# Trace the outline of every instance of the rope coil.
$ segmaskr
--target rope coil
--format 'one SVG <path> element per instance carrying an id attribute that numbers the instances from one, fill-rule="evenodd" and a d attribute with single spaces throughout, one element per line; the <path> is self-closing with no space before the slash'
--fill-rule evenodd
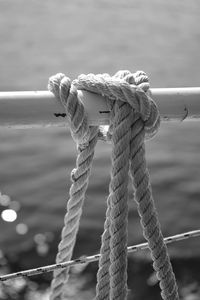
<path id="1" fill-rule="evenodd" d="M 112 165 L 106 216 L 102 238 L 102 244 L 100 252 L 99 269 L 97 276 L 96 300 L 125 300 L 127 296 L 127 256 L 128 188 L 128 178 L 129 170 L 131 176 L 137 204 L 144 236 L 147 240 L 153 261 L 153 265 L 160 283 L 161 295 L 164 300 L 178 300 L 177 285 L 161 230 L 152 194 L 149 176 L 146 164 L 144 139 L 155 135 L 160 125 L 160 116 L 156 105 L 148 94 L 149 84 L 147 75 L 143 72 L 139 71 L 133 74 L 128 71 L 119 71 L 114 76 L 97 74 L 82 75 L 72 82 L 62 74 L 57 74 L 49 79 L 49 89 L 59 100 L 64 105 L 72 136 L 77 143 L 78 153 L 76 164 L 76 169 L 72 171 L 72 185 L 70 189 L 70 198 L 67 204 L 67 212 L 64 219 L 64 227 L 62 231 L 62 239 L 59 245 L 56 262 L 60 263 L 71 260 L 73 250 L 79 225 L 84 200 L 89 178 L 95 147 L 98 137 L 102 135 L 101 128 L 88 126 L 87 119 L 82 103 L 78 99 L 76 89 L 80 89 L 103 95 L 106 99 L 111 111 L 111 119 L 107 137 L 112 143 Z M 52 282 L 50 300 L 65 300 L 64 286 L 68 278 L 68 270 L 63 270 L 54 271 L 54 278 Z"/>

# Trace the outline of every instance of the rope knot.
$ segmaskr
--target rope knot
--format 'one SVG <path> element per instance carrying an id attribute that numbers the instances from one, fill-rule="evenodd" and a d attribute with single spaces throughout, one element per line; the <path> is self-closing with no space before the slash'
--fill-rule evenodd
<path id="1" fill-rule="evenodd" d="M 113 77 L 106 73 L 97 75 L 91 74 L 86 75 L 82 74 L 76 79 L 72 81 L 62 73 L 58 73 L 57 75 L 50 77 L 48 87 L 49 89 L 64 106 L 66 111 L 68 122 L 70 125 L 72 136 L 79 144 L 83 144 L 87 143 L 89 132 L 89 127 L 83 104 L 77 97 L 77 90 L 85 90 L 102 95 L 106 98 L 109 107 L 113 112 L 115 101 L 122 101 L 128 103 L 136 113 L 138 113 L 144 123 L 145 135 L 146 139 L 153 137 L 156 133 L 160 125 L 160 116 L 156 104 L 150 96 L 149 89 L 149 80 L 147 75 L 142 71 L 138 71 L 135 73 L 125 70 L 121 71 L 118 71 Z M 111 124 L 107 136 L 107 140 L 110 140 L 112 135 L 112 113 L 111 116 Z M 101 134 L 101 127 L 99 136 L 105 136 L 105 132 Z"/>
<path id="2" fill-rule="evenodd" d="M 136 101 L 138 101 L 139 105 L 139 109 L 138 113 L 140 114 L 141 118 L 144 122 L 145 135 L 146 139 L 148 139 L 154 136 L 157 132 L 160 125 L 160 116 L 156 103 L 151 99 L 150 95 L 146 92 L 139 86 L 135 89 Z M 133 97 L 133 101 L 135 100 Z"/>
<path id="3" fill-rule="evenodd" d="M 99 94 L 105 97 L 111 110 L 115 107 L 114 106 L 115 101 L 122 101 L 128 103 L 134 109 L 135 113 L 138 113 L 144 122 L 145 136 L 147 138 L 154 136 L 158 129 L 160 124 L 160 118 L 157 106 L 150 96 L 149 89 L 149 80 L 147 75 L 142 71 L 138 71 L 135 73 L 125 70 L 121 71 L 118 71 L 113 77 L 108 74 L 96 74 L 98 75 L 90 74 L 87 75 L 83 74 L 81 75 L 75 80 L 73 82 L 77 89 L 87 90 L 87 91 Z"/>
<path id="4" fill-rule="evenodd" d="M 79 147 L 84 148 L 87 144 L 90 137 L 91 131 L 90 131 L 88 123 L 83 104 L 79 100 L 77 96 L 77 89 L 70 79 L 63 74 L 59 73 L 49 78 L 48 88 L 62 104 L 65 107 L 67 120 L 70 126 L 71 132 L 73 138 L 79 145 Z"/>
<path id="5" fill-rule="evenodd" d="M 123 80 L 129 84 L 129 87 L 121 85 L 124 93 L 125 91 L 126 98 L 130 98 L 126 101 L 134 108 L 136 113 L 139 113 L 140 117 L 144 122 L 144 126 L 147 139 L 155 135 L 160 125 L 160 117 L 158 109 L 156 104 L 150 96 L 149 90 L 150 86 L 148 77 L 145 72 L 139 71 L 132 73 L 128 71 L 120 71 L 115 74 L 114 78 L 119 78 Z M 131 89 L 131 94 L 127 94 L 127 90 Z"/>

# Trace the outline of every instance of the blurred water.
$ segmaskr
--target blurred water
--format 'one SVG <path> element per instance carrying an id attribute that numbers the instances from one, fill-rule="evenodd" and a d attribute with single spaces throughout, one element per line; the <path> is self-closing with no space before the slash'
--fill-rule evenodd
<path id="1" fill-rule="evenodd" d="M 199 86 L 200 35 L 199 20 L 200 5 L 198 0 L 168 1 L 161 0 L 119 1 L 61 1 L 17 0 L 0 0 L 0 90 L 35 90 L 46 89 L 48 77 L 58 72 L 63 72 L 72 78 L 81 73 L 92 72 L 96 73 L 105 72 L 112 74 L 121 69 L 137 70 L 142 68 L 149 74 L 152 87 L 187 86 Z M 8 252 L 16 252 L 31 248 L 34 244 L 34 234 L 49 232 L 57 233 L 61 228 L 70 182 L 70 172 L 75 166 L 75 147 L 67 129 L 18 130 L 0 129 L 0 189 L 3 194 L 7 194 L 21 205 L 17 220 L 11 224 L 1 220 L 0 248 Z M 173 234 L 198 228 L 200 208 L 198 203 L 200 194 L 199 183 L 200 176 L 199 141 L 198 135 L 200 126 L 198 122 L 187 123 L 163 124 L 157 137 L 147 145 L 147 154 L 156 202 L 159 212 L 164 234 Z M 80 241 L 76 254 L 88 254 L 98 251 L 105 212 L 105 201 L 108 191 L 110 164 L 110 146 L 100 142 L 96 154 L 93 173 L 84 211 L 79 237 Z M 169 247 L 173 255 L 190 256 L 199 256 L 199 240 L 194 240 Z M 135 205 L 130 200 L 130 245 L 142 240 L 142 236 Z M 28 225 L 28 232 L 22 236 L 15 232 L 17 223 Z"/>

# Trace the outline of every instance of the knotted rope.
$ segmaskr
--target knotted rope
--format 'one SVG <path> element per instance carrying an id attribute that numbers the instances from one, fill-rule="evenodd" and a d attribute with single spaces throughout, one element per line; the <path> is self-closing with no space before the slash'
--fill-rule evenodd
<path id="1" fill-rule="evenodd" d="M 79 225 L 83 204 L 88 183 L 91 166 L 94 154 L 94 150 L 97 140 L 99 130 L 98 127 L 90 127 L 88 124 L 83 105 L 77 98 L 77 90 L 67 77 L 62 74 L 58 74 L 50 78 L 48 87 L 63 104 L 66 110 L 68 121 L 71 131 L 72 136 L 77 143 L 78 149 L 78 155 L 76 161 L 76 169 L 73 170 L 71 174 L 72 185 L 69 192 L 70 197 L 67 203 L 67 212 L 64 218 L 64 225 L 61 236 L 61 241 L 58 247 L 58 253 L 56 258 L 56 262 L 59 263 L 66 261 L 71 260 Z M 68 279 L 68 273 L 69 269 L 54 270 L 54 278 L 52 282 L 50 299 L 55 300 L 64 299 L 64 286 Z"/>
<path id="2" fill-rule="evenodd" d="M 127 296 L 127 235 L 128 213 L 128 174 L 130 170 L 136 199 L 143 229 L 144 237 L 147 239 L 153 261 L 153 266 L 160 281 L 161 295 L 164 300 L 179 300 L 176 282 L 162 234 L 153 198 L 145 157 L 145 147 L 144 142 L 145 138 L 151 137 L 157 132 L 160 122 L 159 114 L 156 105 L 148 94 L 149 85 L 148 78 L 144 72 L 140 71 L 133 74 L 128 71 L 120 71 L 112 77 L 107 74 L 100 75 L 82 75 L 71 83 L 63 74 L 59 74 L 49 79 L 49 88 L 64 105 L 73 137 L 78 145 L 79 154 L 77 158 L 77 168 L 72 173 L 72 186 L 70 190 L 70 198 L 67 205 L 67 213 L 65 217 L 65 224 L 62 234 L 62 239 L 60 243 L 57 258 L 57 263 L 70 260 L 74 246 L 90 171 L 96 142 L 101 133 L 100 127 L 88 127 L 83 105 L 77 100 L 77 89 L 87 90 L 104 96 L 111 110 L 111 121 L 107 135 L 107 139 L 112 141 L 112 160 L 111 181 L 109 187 L 109 194 L 107 202 L 107 209 L 100 253 L 99 268 L 97 276 L 96 300 L 125 300 Z M 68 271 L 61 270 L 55 272 L 52 287 L 51 300 L 64 299 L 63 286 L 68 277 Z"/>

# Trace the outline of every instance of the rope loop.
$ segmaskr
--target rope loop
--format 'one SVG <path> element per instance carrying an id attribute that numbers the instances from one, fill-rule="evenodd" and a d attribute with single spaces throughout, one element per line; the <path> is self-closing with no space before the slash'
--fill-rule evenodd
<path id="1" fill-rule="evenodd" d="M 78 143 L 80 149 L 84 149 L 88 145 L 88 141 L 90 136 L 90 129 L 88 123 L 87 116 L 86 116 L 84 107 L 82 103 L 77 96 L 77 88 L 72 84 L 70 79 L 63 74 L 59 73 L 49 78 L 48 88 L 55 96 L 61 103 L 65 108 L 66 111 L 67 121 L 71 130 L 72 136 L 76 143 Z"/>
<path id="2" fill-rule="evenodd" d="M 86 75 L 84 74 L 80 75 L 73 83 L 78 89 L 80 89 L 96 93 L 106 97 L 108 104 L 112 110 L 113 106 L 112 102 L 118 100 L 126 102 L 133 108 L 135 112 L 139 114 L 144 123 L 145 133 L 145 138 L 148 139 L 154 136 L 157 132 L 160 125 L 160 117 L 158 109 L 156 104 L 150 96 L 149 89 L 149 81 L 148 77 L 145 72 L 141 71 L 137 71 L 136 73 L 132 73 L 129 71 L 125 70 L 123 71 L 119 71 L 113 76 L 106 74 L 96 74 L 98 75 L 90 74 Z"/>

